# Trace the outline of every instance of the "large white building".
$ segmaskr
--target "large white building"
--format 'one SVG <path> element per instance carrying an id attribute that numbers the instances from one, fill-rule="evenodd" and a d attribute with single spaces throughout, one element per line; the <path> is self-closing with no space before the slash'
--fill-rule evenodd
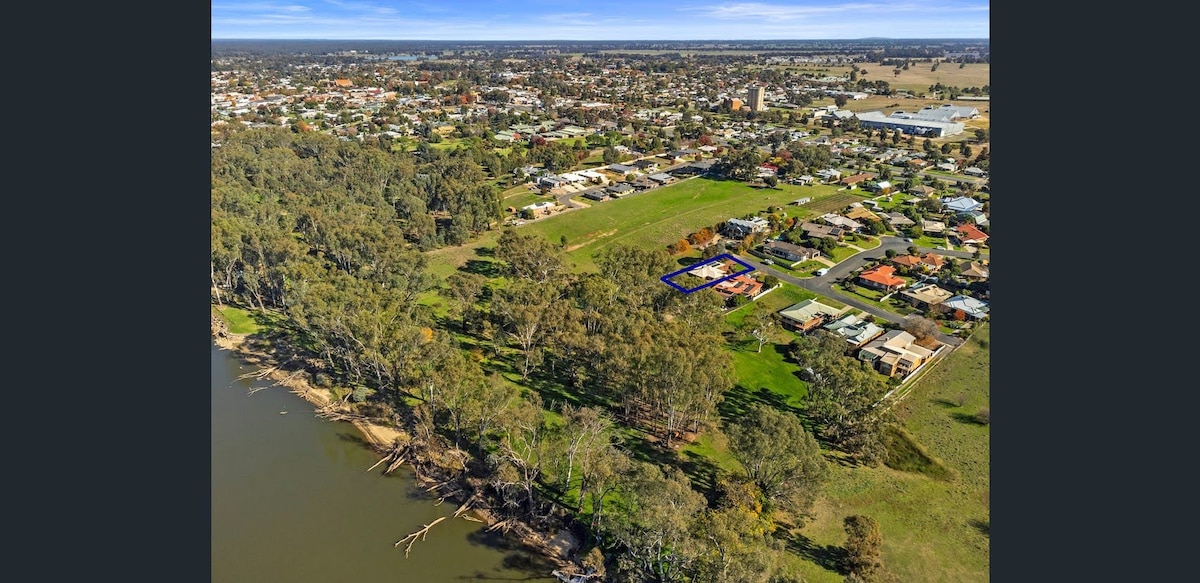
<path id="1" fill-rule="evenodd" d="M 874 129 L 880 128 L 897 129 L 906 134 L 931 137 L 946 137 L 961 134 L 965 128 L 963 123 L 952 121 L 938 121 L 917 117 L 913 114 L 898 111 L 888 116 L 879 111 L 870 111 L 856 114 L 860 127 Z"/>

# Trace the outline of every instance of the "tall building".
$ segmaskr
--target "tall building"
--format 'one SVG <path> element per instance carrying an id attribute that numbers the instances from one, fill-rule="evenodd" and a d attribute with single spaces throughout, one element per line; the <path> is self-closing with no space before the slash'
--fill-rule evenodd
<path id="1" fill-rule="evenodd" d="M 752 111 L 765 111 L 766 107 L 764 101 L 765 88 L 761 86 L 750 86 L 748 90 L 748 104 Z"/>

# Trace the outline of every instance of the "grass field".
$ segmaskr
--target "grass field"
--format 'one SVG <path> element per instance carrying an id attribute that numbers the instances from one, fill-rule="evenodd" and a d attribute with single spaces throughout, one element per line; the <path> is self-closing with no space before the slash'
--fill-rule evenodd
<path id="1" fill-rule="evenodd" d="M 211 310 L 225 320 L 228 326 L 230 333 L 237 334 L 253 334 L 259 331 L 262 327 L 260 320 L 262 316 L 255 312 L 230 306 L 225 306 L 219 307 L 213 306 Z"/>
<path id="2" fill-rule="evenodd" d="M 883 544 L 882 560 L 889 577 L 880 580 L 958 583 L 988 581 L 990 560 L 989 457 L 990 429 L 969 419 L 980 408 L 987 407 L 991 396 L 988 375 L 990 357 L 988 324 L 984 324 L 969 341 L 952 353 L 916 385 L 906 399 L 896 406 L 895 413 L 908 433 L 952 474 L 953 480 L 949 482 L 918 473 L 903 472 L 886 467 L 870 468 L 849 468 L 834 464 L 824 497 L 817 502 L 814 521 L 799 531 L 808 543 L 796 551 L 802 556 L 812 556 L 846 541 L 841 519 L 851 514 L 867 514 L 880 522 Z M 809 561 L 797 562 L 806 580 L 812 583 L 840 583 L 842 576 Z M 961 394 L 964 405 L 956 405 Z"/>
<path id="3" fill-rule="evenodd" d="M 907 71 L 903 70 L 897 75 L 893 74 L 894 66 L 882 66 L 877 63 L 860 65 L 860 76 L 866 71 L 865 79 L 886 81 L 890 87 L 898 91 L 906 91 L 918 96 L 928 94 L 930 86 L 940 83 L 945 86 L 962 88 L 990 86 L 990 63 L 970 63 L 960 68 L 958 63 L 939 63 L 936 72 L 932 70 L 933 64 L 928 62 L 914 62 Z M 851 71 L 850 66 L 804 65 L 782 67 L 794 72 L 807 71 L 816 75 L 848 76 Z M 906 103 L 915 103 L 927 101 L 919 98 L 899 100 Z M 987 102 L 966 101 L 983 106 L 981 110 L 987 106 Z M 866 100 L 848 102 L 848 109 L 852 105 Z M 896 97 L 890 97 L 892 101 L 896 101 Z"/>
<path id="4" fill-rule="evenodd" d="M 819 215 L 831 212 L 837 212 L 843 210 L 851 204 L 869 198 L 870 194 L 864 191 L 858 190 L 851 191 L 838 191 L 833 194 L 805 204 L 800 207 L 809 210 L 815 215 Z M 804 188 L 821 188 L 820 184 L 818 186 Z"/>
<path id="5" fill-rule="evenodd" d="M 730 218 L 764 211 L 770 206 L 784 206 L 800 197 L 811 196 L 816 202 L 837 192 L 832 186 L 805 187 L 782 184 L 776 189 L 758 189 L 736 181 L 715 180 L 701 177 L 598 205 L 593 208 L 518 227 L 525 234 L 539 234 L 554 242 L 566 235 L 569 254 L 579 269 L 593 269 L 592 257 L 607 246 L 620 243 L 645 248 L 662 248 L 703 227 L 710 227 Z M 789 215 L 804 219 L 816 214 L 808 205 L 800 207 L 785 206 Z"/>

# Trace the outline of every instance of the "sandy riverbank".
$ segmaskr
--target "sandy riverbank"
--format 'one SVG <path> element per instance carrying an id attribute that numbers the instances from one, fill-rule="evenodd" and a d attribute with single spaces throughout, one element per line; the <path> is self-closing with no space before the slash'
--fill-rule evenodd
<path id="1" fill-rule="evenodd" d="M 244 335 L 231 334 L 219 323 L 214 320 L 213 326 L 213 338 L 218 347 L 233 352 L 246 363 L 264 367 L 273 367 L 278 365 L 269 354 L 252 346 Z M 313 387 L 304 376 L 280 369 L 275 369 L 267 375 L 267 378 L 303 398 L 317 407 L 328 405 L 334 400 L 331 390 Z M 408 436 L 395 428 L 353 419 L 351 423 L 360 430 L 365 440 L 376 450 L 382 452 L 391 448 L 397 439 L 407 441 Z"/>

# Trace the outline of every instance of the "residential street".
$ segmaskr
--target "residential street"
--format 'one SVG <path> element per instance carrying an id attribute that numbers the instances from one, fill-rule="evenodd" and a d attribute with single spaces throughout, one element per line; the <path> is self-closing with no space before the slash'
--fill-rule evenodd
<path id="1" fill-rule="evenodd" d="M 781 280 L 818 294 L 834 298 L 889 322 L 901 323 L 906 317 L 883 309 L 864 300 L 834 290 L 831 285 L 859 269 L 871 260 L 885 255 L 887 249 L 892 249 L 901 254 L 905 254 L 907 249 L 912 244 L 899 237 L 889 236 L 881 236 L 881 246 L 863 251 L 839 263 L 830 269 L 824 276 L 808 278 L 798 278 L 783 271 L 764 264 L 757 257 L 746 255 L 737 255 L 738 258 L 752 265 L 757 269 L 776 276 Z M 942 250 L 918 247 L 920 251 L 959 258 L 972 259 L 972 253 Z M 957 346 L 963 340 L 944 334 L 939 334 L 939 340 L 952 346 Z M 989 255 L 985 254 L 980 257 L 987 260 Z"/>

